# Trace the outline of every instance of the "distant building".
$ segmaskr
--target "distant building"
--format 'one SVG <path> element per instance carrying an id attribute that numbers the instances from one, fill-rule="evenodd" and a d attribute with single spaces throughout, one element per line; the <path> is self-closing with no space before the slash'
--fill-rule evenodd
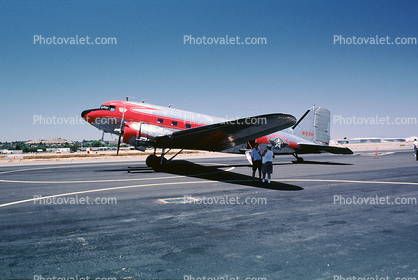
<path id="1" fill-rule="evenodd" d="M 405 141 L 412 142 L 416 139 L 418 139 L 418 137 L 416 136 L 412 136 L 405 139 L 407 140 Z"/>
<path id="2" fill-rule="evenodd" d="M 70 148 L 48 148 L 47 151 L 49 153 L 70 153 Z"/>
<path id="3" fill-rule="evenodd" d="M 412 137 L 406 138 L 380 138 L 371 137 L 367 138 L 362 138 L 342 139 L 332 139 L 330 142 L 331 145 L 340 144 L 350 144 L 369 143 L 400 143 L 408 141 L 412 141 L 410 140 L 406 140 L 411 138 Z"/>

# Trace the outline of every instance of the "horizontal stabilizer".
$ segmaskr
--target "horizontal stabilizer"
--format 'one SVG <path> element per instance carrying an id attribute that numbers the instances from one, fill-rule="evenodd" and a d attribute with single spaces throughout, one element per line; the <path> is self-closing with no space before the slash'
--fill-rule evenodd
<path id="1" fill-rule="evenodd" d="M 304 153 L 315 153 L 328 152 L 334 154 L 353 154 L 353 151 L 348 148 L 337 147 L 333 146 L 324 146 L 320 145 L 304 144 L 299 144 L 297 145 L 304 149 Z"/>

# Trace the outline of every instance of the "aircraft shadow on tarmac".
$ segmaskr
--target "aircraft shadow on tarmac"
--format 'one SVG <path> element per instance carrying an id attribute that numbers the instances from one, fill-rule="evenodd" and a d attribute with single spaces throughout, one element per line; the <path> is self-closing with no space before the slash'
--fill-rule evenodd
<path id="1" fill-rule="evenodd" d="M 235 165 L 210 165 L 210 166 L 198 164 L 184 160 L 177 160 L 171 162 L 165 166 L 162 172 L 172 174 L 203 179 L 228 183 L 252 187 L 284 191 L 296 191 L 303 190 L 303 188 L 295 185 L 278 182 L 272 180 L 270 184 L 259 182 L 256 178 L 256 181 L 252 181 L 251 175 L 252 171 L 251 166 L 247 164 Z M 147 173 L 154 172 L 150 167 L 129 167 L 128 168 L 108 170 L 101 170 L 104 171 L 126 171 L 130 173 Z M 225 170 L 232 167 L 248 167 L 248 171 L 249 175 L 246 175 Z"/>

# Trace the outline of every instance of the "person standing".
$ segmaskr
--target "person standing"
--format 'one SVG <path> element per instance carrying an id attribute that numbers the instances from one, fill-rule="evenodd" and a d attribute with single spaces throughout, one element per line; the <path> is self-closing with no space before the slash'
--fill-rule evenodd
<path id="1" fill-rule="evenodd" d="M 262 167 L 262 171 L 263 177 L 262 182 L 265 182 L 266 172 L 268 176 L 268 183 L 270 183 L 271 179 L 271 175 L 273 172 L 273 165 L 272 161 L 274 157 L 274 154 L 272 150 L 272 145 L 268 144 L 270 145 L 267 145 L 267 149 L 263 152 L 262 157 L 262 163 L 263 161 Z"/>
<path id="2" fill-rule="evenodd" d="M 258 168 L 259 174 L 259 179 L 261 182 L 261 176 L 262 160 L 261 151 L 259 148 L 259 144 L 257 143 L 255 143 L 253 148 L 251 152 L 252 166 L 252 181 L 256 180 L 255 179 L 255 173 Z"/>
<path id="3" fill-rule="evenodd" d="M 414 144 L 413 142 L 414 146 L 414 150 L 417 162 L 418 160 L 418 143 L 417 139 L 414 139 Z"/>

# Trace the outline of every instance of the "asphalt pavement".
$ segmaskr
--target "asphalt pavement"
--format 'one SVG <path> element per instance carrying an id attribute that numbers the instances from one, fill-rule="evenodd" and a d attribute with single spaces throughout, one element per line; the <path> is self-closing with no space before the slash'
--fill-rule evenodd
<path id="1" fill-rule="evenodd" d="M 155 172 L 145 166 L 143 159 L 103 160 L 99 159 L 67 162 L 54 162 L 0 163 L 0 263 L 1 279 L 149 279 L 259 279 L 371 279 L 418 279 L 418 163 L 411 152 L 381 152 L 376 159 L 374 153 L 358 153 L 354 155 L 306 155 L 304 163 L 293 164 L 293 156 L 280 156 L 275 159 L 271 185 L 251 180 L 251 170 L 244 156 L 179 156 L 162 172 Z"/>

